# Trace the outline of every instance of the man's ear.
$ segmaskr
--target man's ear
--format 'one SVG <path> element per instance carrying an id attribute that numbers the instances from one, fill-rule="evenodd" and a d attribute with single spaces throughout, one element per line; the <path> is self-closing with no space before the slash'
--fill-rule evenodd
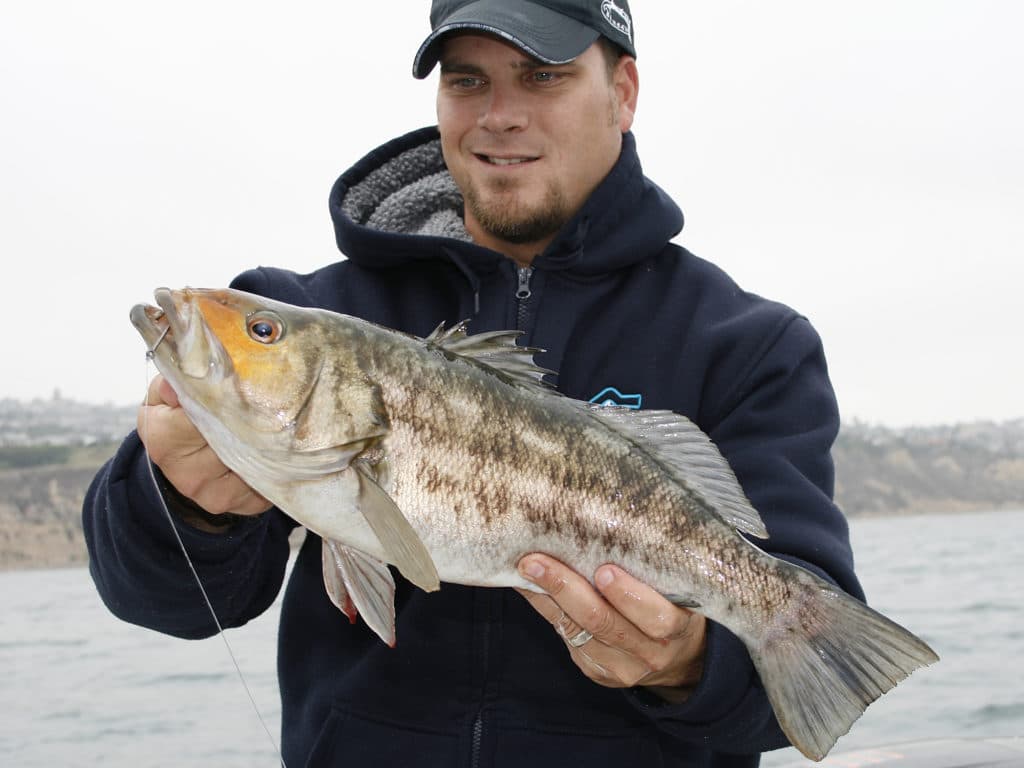
<path id="1" fill-rule="evenodd" d="M 624 133 L 630 130 L 633 122 L 637 105 L 639 88 L 639 76 L 636 61 L 632 56 L 622 55 L 619 59 L 612 76 L 612 84 L 618 103 L 618 119 L 620 130 Z"/>

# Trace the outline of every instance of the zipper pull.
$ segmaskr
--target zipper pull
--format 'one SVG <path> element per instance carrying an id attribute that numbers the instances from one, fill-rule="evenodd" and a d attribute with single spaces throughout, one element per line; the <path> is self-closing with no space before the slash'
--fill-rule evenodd
<path id="1" fill-rule="evenodd" d="M 531 297 L 530 280 L 533 271 L 533 267 L 517 267 L 518 275 L 518 285 L 516 293 L 516 298 L 520 301 L 524 301 Z"/>

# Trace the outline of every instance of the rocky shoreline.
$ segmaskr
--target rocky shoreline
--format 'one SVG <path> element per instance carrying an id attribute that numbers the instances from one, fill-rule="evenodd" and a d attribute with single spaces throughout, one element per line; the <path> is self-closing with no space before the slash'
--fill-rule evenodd
<path id="1" fill-rule="evenodd" d="M 0 470 L 0 570 L 81 566 L 88 561 L 81 523 L 81 511 L 84 494 L 98 467 L 48 466 L 13 470 Z"/>
<path id="2" fill-rule="evenodd" d="M 849 517 L 973 512 L 1006 509 L 1024 509 L 1024 459 L 1015 448 L 983 449 L 959 437 L 918 440 L 853 430 L 839 438 L 834 453 L 837 470 L 836 500 Z M 94 452 L 91 460 L 80 464 L 0 469 L 0 570 L 43 568 L 79 567 L 88 563 L 81 522 L 81 508 L 86 490 L 102 461 Z"/>

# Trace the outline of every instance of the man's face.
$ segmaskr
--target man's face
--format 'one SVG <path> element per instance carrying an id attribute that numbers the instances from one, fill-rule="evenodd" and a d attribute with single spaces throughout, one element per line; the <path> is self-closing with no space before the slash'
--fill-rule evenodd
<path id="1" fill-rule="evenodd" d="M 525 263 L 546 246 L 614 165 L 620 152 L 622 135 L 631 125 L 637 90 L 635 62 L 623 58 L 610 78 L 602 51 L 596 44 L 567 65 L 543 65 L 511 45 L 490 36 L 467 34 L 452 36 L 444 42 L 437 100 L 437 113 L 445 163 L 464 196 L 466 228 L 476 241 Z"/>

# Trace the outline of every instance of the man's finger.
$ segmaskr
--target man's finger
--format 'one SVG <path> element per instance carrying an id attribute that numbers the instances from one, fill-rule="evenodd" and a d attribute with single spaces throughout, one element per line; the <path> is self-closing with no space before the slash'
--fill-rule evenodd
<path id="1" fill-rule="evenodd" d="M 583 627 L 578 624 L 549 596 L 523 589 L 516 589 L 546 621 L 552 626 L 562 639 L 567 642 L 576 637 L 583 631 Z"/>
<path id="2" fill-rule="evenodd" d="M 634 652 L 644 640 L 642 633 L 608 604 L 586 579 L 560 562 L 544 555 L 532 554 L 521 559 L 518 567 L 522 575 L 546 591 L 554 603 L 580 626 L 602 642 L 628 652 Z M 551 617 L 549 608 L 544 617 L 554 624 L 558 617 Z"/>
<path id="3" fill-rule="evenodd" d="M 610 645 L 596 635 L 592 636 L 571 618 L 551 597 L 526 590 L 518 589 L 545 620 L 550 623 L 565 643 L 570 656 L 584 674 L 598 684 L 613 688 L 631 687 L 647 677 L 652 669 L 642 660 L 620 648 Z"/>
<path id="4" fill-rule="evenodd" d="M 553 625 L 562 611 L 554 601 L 548 596 L 544 594 L 538 593 L 525 589 L 515 588 L 531 605 L 542 617 Z"/>
<path id="5" fill-rule="evenodd" d="M 202 486 L 192 498 L 203 509 L 212 514 L 228 513 L 248 516 L 262 513 L 268 510 L 272 505 L 232 472 L 226 471 L 223 476 Z"/>
<path id="6" fill-rule="evenodd" d="M 145 405 L 149 406 L 164 405 L 171 407 L 176 407 L 180 404 L 176 393 L 167 381 L 162 374 L 157 374 L 150 381 L 146 396 Z"/>
<path id="7" fill-rule="evenodd" d="M 137 426 L 140 437 L 147 448 L 153 461 L 164 470 L 169 469 L 166 462 L 179 463 L 187 460 L 206 447 L 206 442 L 181 408 L 170 408 L 167 404 L 154 406 L 141 406 L 137 416 Z"/>
<path id="8" fill-rule="evenodd" d="M 686 609 L 676 606 L 655 590 L 615 565 L 603 565 L 595 572 L 595 583 L 605 599 L 642 632 L 649 637 L 660 640 L 680 638 L 686 631 L 694 614 Z"/>
<path id="9" fill-rule="evenodd" d="M 180 402 L 176 392 L 167 380 L 163 376 L 159 376 L 159 395 L 166 404 L 175 409 L 180 406 Z"/>

